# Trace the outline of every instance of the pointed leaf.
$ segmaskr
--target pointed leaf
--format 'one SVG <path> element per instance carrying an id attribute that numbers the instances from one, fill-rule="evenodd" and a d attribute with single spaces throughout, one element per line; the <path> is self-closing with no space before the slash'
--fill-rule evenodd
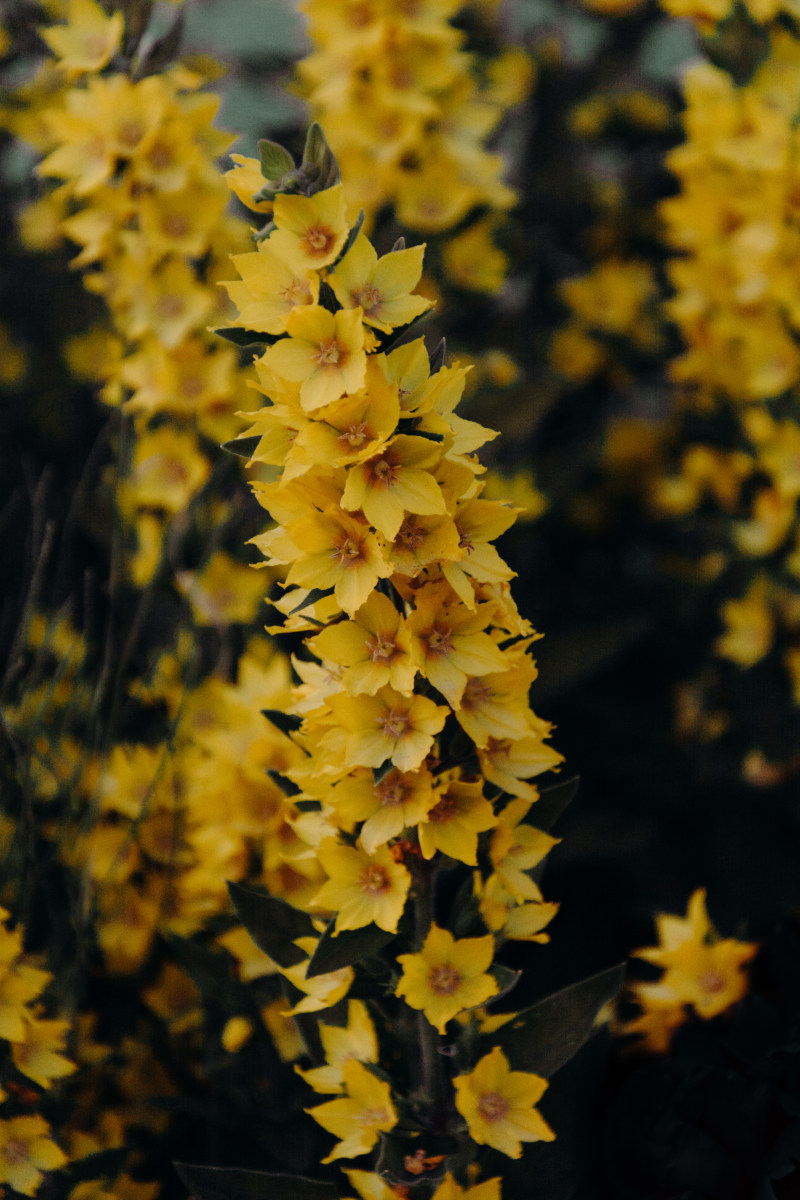
<path id="1" fill-rule="evenodd" d="M 311 163 L 317 167 L 318 173 L 314 191 L 328 189 L 341 181 L 341 174 L 335 157 L 326 140 L 319 124 L 315 121 L 309 128 L 306 139 L 303 155 L 303 163 Z"/>
<path id="2" fill-rule="evenodd" d="M 489 999 L 488 1003 L 493 1003 L 506 995 L 512 990 L 519 980 L 523 973 L 521 970 L 517 970 L 498 964 L 492 964 L 489 969 L 489 972 L 495 980 L 499 988 L 498 992 Z"/>
<path id="3" fill-rule="evenodd" d="M 284 902 L 267 894 L 234 882 L 228 882 L 228 888 L 231 900 L 241 921 L 258 947 L 271 957 L 282 967 L 294 966 L 305 957 L 303 951 L 293 944 L 296 938 L 316 935 L 310 916 Z"/>
<path id="4" fill-rule="evenodd" d="M 398 345 L 408 332 L 413 329 L 422 322 L 428 320 L 432 310 L 428 309 L 403 326 L 397 328 L 383 338 L 380 343 L 379 349 L 381 353 L 386 353 Z"/>
<path id="5" fill-rule="evenodd" d="M 196 1200 L 289 1200 L 338 1200 L 338 1189 L 332 1183 L 288 1175 L 272 1174 L 233 1168 L 212 1167 L 181 1163 L 175 1163 L 175 1167 L 183 1182 Z"/>
<path id="6" fill-rule="evenodd" d="M 364 223 L 365 217 L 365 210 L 361 209 L 354 224 L 350 229 L 342 248 L 339 254 L 332 264 L 329 270 L 333 270 L 342 260 L 352 246 Z"/>
<path id="7" fill-rule="evenodd" d="M 540 796 L 529 812 L 530 823 L 539 829 L 549 832 L 558 819 L 570 804 L 578 790 L 581 779 L 577 776 L 570 779 L 540 790 Z"/>
<path id="8" fill-rule="evenodd" d="M 332 588 L 323 589 L 319 588 L 315 588 L 310 590 L 298 605 L 290 611 L 289 615 L 293 615 L 304 610 L 306 608 L 311 606 L 321 599 L 331 595 L 334 589 Z"/>
<path id="9" fill-rule="evenodd" d="M 326 281 L 321 281 L 319 287 L 319 292 L 318 303 L 324 308 L 332 314 L 341 310 L 342 306 L 339 302 L 331 286 Z"/>
<path id="10" fill-rule="evenodd" d="M 491 1035 L 508 1059 L 512 1069 L 533 1072 L 548 1078 L 573 1057 L 594 1031 L 596 1018 L 601 1009 L 619 993 L 625 977 L 625 964 L 620 964 L 581 981 L 549 996 L 519 1013 L 514 1020 Z"/>
<path id="11" fill-rule="evenodd" d="M 298 794 L 301 790 L 294 782 L 282 775 L 277 771 L 268 768 L 266 774 L 287 797 L 291 797 Z"/>
<path id="12" fill-rule="evenodd" d="M 372 954 L 376 953 L 394 939 L 394 934 L 381 929 L 374 924 L 353 930 L 344 930 L 335 936 L 334 931 L 335 919 L 330 921 L 320 938 L 307 968 L 306 978 L 329 973 L 360 962 Z"/>
<path id="13" fill-rule="evenodd" d="M 406 241 L 404 236 L 399 236 L 391 248 L 392 253 L 406 249 Z"/>
<path id="14" fill-rule="evenodd" d="M 259 139 L 258 144 L 262 176 L 269 181 L 279 180 L 290 171 L 294 169 L 294 162 L 290 153 L 279 144 L 267 139 Z"/>
<path id="15" fill-rule="evenodd" d="M 389 773 L 395 765 L 391 759 L 387 759 L 379 766 L 373 768 L 373 781 L 375 785 L 379 784 Z"/>
<path id="16" fill-rule="evenodd" d="M 293 714 L 283 712 L 283 710 L 265 709 L 261 711 L 263 716 L 278 728 L 284 734 L 288 734 L 299 729 L 302 723 L 302 718 Z"/>
<path id="17" fill-rule="evenodd" d="M 250 437 L 232 440 L 221 444 L 221 448 L 227 452 L 243 459 L 249 459 L 256 449 L 261 439 L 258 435 Z"/>
<path id="18" fill-rule="evenodd" d="M 179 48 L 183 33 L 185 21 L 185 16 L 184 12 L 179 12 L 166 33 L 152 44 L 144 56 L 140 59 L 136 73 L 137 78 L 142 78 L 158 71 L 171 62 L 176 55 Z"/>
<path id="19" fill-rule="evenodd" d="M 222 327 L 212 331 L 217 335 L 241 348 L 257 347 L 274 344 L 278 340 L 278 336 L 256 331 L 247 330 L 240 327 Z"/>
<path id="20" fill-rule="evenodd" d="M 444 364 L 446 353 L 446 340 L 443 336 L 434 351 L 429 353 L 430 373 L 434 374 L 440 370 Z"/>

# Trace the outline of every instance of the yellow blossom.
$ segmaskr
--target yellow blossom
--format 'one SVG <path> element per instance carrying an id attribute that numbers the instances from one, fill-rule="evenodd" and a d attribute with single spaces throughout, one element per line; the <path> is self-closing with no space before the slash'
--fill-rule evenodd
<path id="1" fill-rule="evenodd" d="M 341 1139 L 322 1163 L 327 1163 L 340 1158 L 352 1158 L 369 1152 L 378 1141 L 380 1132 L 389 1132 L 399 1120 L 392 1099 L 389 1084 L 371 1074 L 367 1068 L 355 1060 L 344 1061 L 342 1071 L 346 1095 L 306 1111 L 326 1130 Z"/>
<path id="2" fill-rule="evenodd" d="M 368 239 L 361 233 L 330 277 L 330 283 L 337 298 L 344 308 L 360 307 L 366 324 L 386 332 L 412 321 L 432 306 L 431 302 L 423 297 L 411 295 L 421 276 L 424 245 L 396 250 L 379 258 Z"/>
<path id="3" fill-rule="evenodd" d="M 300 383 L 300 400 L 305 411 L 313 411 L 333 402 L 346 393 L 353 393 L 364 385 L 366 366 L 361 309 L 343 310 L 333 314 L 317 304 L 292 308 L 287 318 L 286 329 L 288 336 L 267 349 L 261 360 L 265 367 L 287 381 Z"/>
<path id="4" fill-rule="evenodd" d="M 343 185 L 338 184 L 333 187 L 316 193 L 312 196 L 276 195 L 273 209 L 274 231 L 270 236 L 270 249 L 289 266 L 299 272 L 321 269 L 333 263 L 343 247 L 347 234 Z"/>
<path id="5" fill-rule="evenodd" d="M 319 847 L 318 858 L 329 878 L 314 898 L 314 907 L 336 913 L 335 932 L 363 927 L 373 922 L 381 928 L 390 932 L 396 931 L 398 922 L 403 912 L 411 881 L 408 870 L 394 859 L 387 847 L 380 845 L 372 855 L 357 847 L 348 846 L 327 838 Z"/>
<path id="6" fill-rule="evenodd" d="M 347 767 L 377 767 L 389 760 L 403 772 L 417 769 L 432 747 L 435 735 L 441 731 L 449 710 L 422 696 L 402 694 L 385 685 L 373 696 L 333 696 L 329 701 L 329 706 L 346 734 L 344 756 Z"/>
<path id="7" fill-rule="evenodd" d="M 499 1047 L 495 1047 L 489 1054 L 481 1058 L 472 1071 L 455 1077 L 453 1081 L 456 1091 L 456 1107 L 467 1122 L 470 1136 L 476 1142 L 487 1145 L 513 1158 L 520 1158 L 522 1151 L 522 1142 L 551 1141 L 556 1136 L 534 1106 L 548 1086 L 547 1080 L 533 1073 L 510 1070 L 508 1062 Z"/>
<path id="8" fill-rule="evenodd" d="M 395 993 L 403 997 L 412 1008 L 421 1010 L 440 1034 L 444 1034 L 446 1024 L 460 1012 L 483 1004 L 498 991 L 497 983 L 488 972 L 494 953 L 494 937 L 455 939 L 448 930 L 433 924 L 419 953 L 397 956 L 403 972 Z"/>
<path id="9" fill-rule="evenodd" d="M 7 1184 L 15 1191 L 27 1196 L 33 1196 L 43 1180 L 43 1172 L 60 1168 L 68 1162 L 67 1157 L 50 1136 L 50 1128 L 44 1118 L 37 1114 L 20 1116 L 0 1121 L 0 1184 Z"/>
<path id="10" fill-rule="evenodd" d="M 122 12 L 115 12 L 109 17 L 101 6 L 93 0 L 69 0 L 67 24 L 50 26 L 41 30 L 41 35 L 59 60 L 61 67 L 73 74 L 102 70 L 120 46 L 124 29 L 124 17 Z"/>

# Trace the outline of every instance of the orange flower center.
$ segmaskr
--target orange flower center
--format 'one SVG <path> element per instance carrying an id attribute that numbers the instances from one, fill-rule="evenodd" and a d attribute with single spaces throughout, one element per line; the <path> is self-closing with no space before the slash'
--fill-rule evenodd
<path id="1" fill-rule="evenodd" d="M 509 1113 L 510 1103 L 500 1092 L 481 1093 L 477 1107 L 478 1115 L 484 1120 L 490 1123 L 500 1120 Z"/>
<path id="2" fill-rule="evenodd" d="M 338 366 L 343 356 L 342 348 L 336 340 L 332 339 L 333 340 L 321 342 L 312 357 L 321 367 L 332 366 Z"/>
<path id="3" fill-rule="evenodd" d="M 473 678 L 468 680 L 461 702 L 462 708 L 471 709 L 476 707 L 491 697 L 493 693 L 492 688 L 488 685 L 484 683 L 478 678 Z"/>
<path id="4" fill-rule="evenodd" d="M 355 539 L 348 536 L 343 539 L 335 548 L 331 553 L 331 557 L 341 564 L 351 564 L 358 560 L 363 560 L 364 556 L 363 551 L 363 544 Z"/>
<path id="5" fill-rule="evenodd" d="M 371 484 L 376 487 L 387 488 L 396 482 L 399 472 L 399 464 L 390 460 L 387 456 L 383 455 L 373 460 L 367 464 Z"/>
<path id="6" fill-rule="evenodd" d="M 187 217 L 181 214 L 170 214 L 163 219 L 162 224 L 162 231 L 169 236 L 177 238 L 183 237 L 190 231 L 190 223 Z"/>
<path id="7" fill-rule="evenodd" d="M 328 254 L 335 243 L 335 234 L 329 226 L 321 224 L 307 228 L 301 242 L 309 256 L 321 258 Z"/>
<path id="8" fill-rule="evenodd" d="M 121 144 L 130 147 L 135 147 L 144 135 L 144 129 L 142 125 L 139 121 L 133 119 L 122 123 L 118 130 L 118 137 Z"/>
<path id="9" fill-rule="evenodd" d="M 411 550 L 416 550 L 424 540 L 425 536 L 424 530 L 419 527 L 413 516 L 407 516 L 404 520 L 396 536 L 395 542 L 405 546 Z"/>
<path id="10" fill-rule="evenodd" d="M 359 288 L 351 291 L 351 298 L 354 304 L 362 307 L 365 316 L 373 316 L 383 302 L 384 298 L 383 294 L 380 289 L 376 288 L 373 284 L 365 283 Z"/>
<path id="11" fill-rule="evenodd" d="M 393 778 L 388 777 L 376 787 L 376 793 L 379 797 L 382 805 L 388 807 L 400 806 L 404 803 L 408 790 L 400 781 L 398 778 Z"/>
<path id="12" fill-rule="evenodd" d="M 445 996 L 452 995 L 458 988 L 462 980 L 462 975 L 452 964 L 444 963 L 432 968 L 428 976 L 428 984 L 432 991 L 438 995 Z"/>
<path id="13" fill-rule="evenodd" d="M 407 712 L 403 710 L 391 709 L 385 715 L 377 719 L 377 723 L 386 737 L 395 739 L 400 738 L 411 726 Z"/>
<path id="14" fill-rule="evenodd" d="M 456 796 L 450 793 L 445 793 L 436 805 L 432 808 L 428 814 L 428 819 L 436 823 L 444 823 L 450 820 L 454 816 L 458 809 L 458 801 Z"/>
<path id="15" fill-rule="evenodd" d="M 427 633 L 422 635 L 421 639 L 424 643 L 430 656 L 442 657 L 453 650 L 452 631 L 449 627 L 437 622 Z"/>
<path id="16" fill-rule="evenodd" d="M 26 1142 L 21 1139 L 11 1139 L 5 1143 L 2 1149 L 3 1154 L 8 1164 L 17 1164 L 26 1162 L 28 1160 L 29 1148 Z"/>
<path id="17" fill-rule="evenodd" d="M 105 35 L 96 33 L 86 36 L 83 40 L 83 47 L 85 55 L 91 58 L 99 57 L 105 54 L 109 48 L 109 44 Z"/>
<path id="18" fill-rule="evenodd" d="M 164 169 L 173 165 L 174 159 L 172 150 L 166 145 L 162 143 L 157 143 L 151 147 L 147 156 L 147 160 L 152 168 L 156 170 Z"/>
<path id="19" fill-rule="evenodd" d="M 708 994 L 716 994 L 724 990 L 726 985 L 726 981 L 723 975 L 719 972 L 711 970 L 702 974 L 698 979 L 698 983 L 701 990 Z"/>
<path id="20" fill-rule="evenodd" d="M 380 634 L 376 634 L 374 639 L 367 640 L 366 647 L 373 662 L 386 664 L 399 653 L 399 649 L 396 644 L 393 638 L 387 638 Z"/>
<path id="21" fill-rule="evenodd" d="M 466 550 L 468 554 L 474 551 L 474 544 L 467 533 L 464 531 L 456 524 L 459 534 L 459 547 Z"/>
<path id="22" fill-rule="evenodd" d="M 365 422 L 358 423 L 352 422 L 342 431 L 337 440 L 344 445 L 355 449 L 361 447 L 368 437 L 368 428 Z"/>
<path id="23" fill-rule="evenodd" d="M 167 294 L 160 297 L 156 302 L 154 308 L 156 316 L 161 319 L 168 320 L 180 316 L 184 311 L 185 304 L 184 299 L 181 295 L 175 294 Z"/>
<path id="24" fill-rule="evenodd" d="M 310 290 L 307 284 L 300 280 L 293 280 L 291 283 L 284 287 L 278 289 L 279 294 L 285 301 L 293 306 L 296 305 L 310 303 L 311 299 L 311 295 Z"/>
<path id="25" fill-rule="evenodd" d="M 379 896 L 391 889 L 391 883 L 386 869 L 378 864 L 373 863 L 366 866 L 360 874 L 358 882 L 361 891 L 371 897 Z"/>

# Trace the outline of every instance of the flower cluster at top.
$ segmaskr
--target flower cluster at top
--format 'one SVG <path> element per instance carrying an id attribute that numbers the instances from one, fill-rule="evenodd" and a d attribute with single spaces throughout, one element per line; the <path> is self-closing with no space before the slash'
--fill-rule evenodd
<path id="1" fill-rule="evenodd" d="M 477 54 L 462 48 L 466 35 L 449 21 L 463 7 L 462 0 L 362 0 L 301 0 L 314 50 L 298 64 L 299 83 L 315 118 L 330 131 L 333 148 L 342 167 L 349 214 L 365 209 L 368 229 L 380 210 L 390 204 L 401 227 L 431 235 L 456 229 L 476 208 L 489 211 L 445 244 L 442 261 L 448 278 L 465 289 L 494 292 L 502 283 L 508 266 L 504 253 L 491 243 L 500 215 L 516 202 L 516 192 L 502 181 L 503 157 L 485 150 L 484 143 L 507 110 L 522 100 L 531 86 L 532 64 L 521 47 L 502 49 L 478 71 Z M 493 2 L 472 5 L 482 19 L 490 19 Z M 481 45 L 498 41 L 497 30 L 489 29 L 480 38 Z"/>
<path id="2" fill-rule="evenodd" d="M 706 524 L 700 573 L 719 587 L 722 630 L 714 645 L 715 654 L 744 671 L 767 661 L 781 689 L 800 701 L 800 527 L 797 520 L 800 491 L 800 348 L 800 290 L 796 268 L 800 231 L 800 141 L 795 121 L 800 99 L 800 43 L 795 32 L 775 27 L 769 34 L 769 51 L 746 84 L 737 85 L 727 72 L 708 63 L 694 66 L 686 76 L 685 142 L 669 154 L 668 163 L 680 182 L 680 193 L 661 204 L 669 241 L 680 253 L 668 266 L 674 293 L 667 310 L 682 334 L 686 350 L 670 365 L 690 421 L 679 446 L 678 470 L 655 485 L 654 504 L 659 513 L 682 519 L 699 515 Z M 728 718 L 721 712 L 716 723 L 724 727 Z"/>
<path id="3" fill-rule="evenodd" d="M 258 389 L 270 398 L 243 434 L 252 461 L 275 469 L 274 482 L 254 484 L 255 494 L 276 524 L 254 540 L 268 561 L 285 571 L 285 594 L 273 603 L 286 617 L 280 629 L 305 635 L 294 664 L 299 681 L 289 712 L 266 714 L 284 730 L 293 757 L 283 775 L 301 814 L 292 824 L 325 878 L 301 906 L 328 929 L 310 921 L 283 970 L 298 996 L 297 1013 L 320 1010 L 346 997 L 363 944 L 347 958 L 348 934 L 408 945 L 390 967 L 390 990 L 441 1036 L 499 992 L 491 967 L 496 947 L 508 938 L 543 942 L 556 906 L 545 901 L 531 873 L 557 840 L 535 826 L 536 787 L 528 780 L 561 762 L 547 741 L 551 728 L 531 711 L 527 693 L 537 673 L 529 649 L 536 635 L 510 599 L 510 570 L 491 543 L 515 521 L 513 508 L 481 497 L 483 470 L 474 453 L 493 433 L 455 413 L 467 372 L 428 352 L 423 339 L 397 340 L 430 303 L 415 294 L 425 247 L 398 245 L 380 257 L 358 225 L 350 227 L 338 168 L 317 126 L 311 128 L 303 164 L 297 169 L 283 150 L 262 142 L 262 159 L 272 175 L 273 217 L 250 253 L 233 257 L 242 281 L 226 284 L 250 339 L 269 343 L 255 362 Z M 546 1083 L 533 1073 L 514 1071 L 498 1046 L 445 1085 L 449 1099 L 441 1103 L 429 1078 L 423 1103 L 438 1110 L 427 1126 L 468 1129 L 470 1139 L 518 1157 L 522 1142 L 553 1136 L 534 1106 Z M 400 1118 L 390 1085 L 368 1069 L 377 1056 L 370 1019 L 352 999 L 347 1033 L 329 1031 L 327 1068 L 306 1075 L 313 1088 L 340 1095 L 311 1112 L 339 1140 L 328 1160 L 365 1154 Z M 460 871 L 467 885 L 466 907 L 447 918 L 440 890 L 444 874 Z M 321 954 L 340 940 L 344 948 L 336 971 L 316 969 Z"/>
<path id="4" fill-rule="evenodd" d="M 71 265 L 82 272 L 86 289 L 104 300 L 110 319 L 69 340 L 63 351 L 75 376 L 100 387 L 102 399 L 132 415 L 135 435 L 116 500 L 136 546 L 128 567 L 134 585 L 146 586 L 162 565 L 171 524 L 190 507 L 209 479 L 212 462 L 204 438 L 216 444 L 235 433 L 234 400 L 239 385 L 237 353 L 208 334 L 208 325 L 225 319 L 225 296 L 216 285 L 227 252 L 246 244 L 246 226 L 227 212 L 229 195 L 215 163 L 232 139 L 212 126 L 220 98 L 200 89 L 220 72 L 210 61 L 168 66 L 159 73 L 136 49 L 136 38 L 119 11 L 109 16 L 95 0 L 70 0 L 57 8 L 65 20 L 40 30 L 52 54 L 33 82 L 18 90 L 21 104 L 7 116 L 13 131 L 45 155 L 36 173 L 59 184 L 28 206 L 20 218 L 20 235 L 28 247 L 47 251 L 66 238 L 81 248 Z M 224 571 L 238 575 L 242 597 L 247 593 L 247 569 L 220 551 Z M 223 621 L 227 615 L 211 611 L 198 617 L 202 624 Z"/>
<path id="5" fill-rule="evenodd" d="M 657 916 L 658 945 L 634 951 L 636 956 L 664 970 L 663 976 L 655 982 L 632 982 L 629 986 L 630 998 L 640 1007 L 641 1013 L 620 1027 L 620 1032 L 637 1035 L 637 1044 L 655 1053 L 666 1053 L 674 1030 L 686 1022 L 689 1009 L 698 1017 L 708 1020 L 724 1012 L 747 994 L 748 980 L 743 968 L 756 955 L 758 944 L 718 937 L 706 912 L 705 889 L 698 889 L 691 896 L 685 917 L 664 913 Z"/>

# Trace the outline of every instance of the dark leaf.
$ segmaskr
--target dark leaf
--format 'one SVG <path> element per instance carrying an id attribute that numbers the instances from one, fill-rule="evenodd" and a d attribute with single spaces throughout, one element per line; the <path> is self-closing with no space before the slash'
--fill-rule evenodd
<path id="1" fill-rule="evenodd" d="M 167 32 L 153 43 L 138 64 L 137 77 L 141 78 L 159 71 L 173 60 L 179 48 L 183 33 L 184 25 L 184 12 L 179 12 Z"/>
<path id="2" fill-rule="evenodd" d="M 434 351 L 429 353 L 430 370 L 431 374 L 438 372 L 444 364 L 446 353 L 446 340 L 443 336 Z"/>
<path id="3" fill-rule="evenodd" d="M 214 333 L 242 349 L 273 344 L 278 340 L 277 336 L 255 331 L 248 330 L 238 327 L 225 327 L 215 329 Z"/>
<path id="4" fill-rule="evenodd" d="M 301 717 L 278 710 L 270 709 L 261 710 L 263 716 L 285 734 L 295 731 L 300 728 L 302 721 Z"/>
<path id="5" fill-rule="evenodd" d="M 340 182 L 341 176 L 337 161 L 326 140 L 319 124 L 315 121 L 309 128 L 306 139 L 303 155 L 303 163 L 311 163 L 319 169 L 314 191 L 327 189 Z"/>
<path id="6" fill-rule="evenodd" d="M 379 766 L 373 768 L 373 781 L 375 785 L 379 784 L 390 772 L 394 766 L 392 759 L 387 759 Z"/>
<path id="7" fill-rule="evenodd" d="M 127 0 L 124 9 L 125 25 L 124 50 L 125 56 L 132 57 L 136 50 L 149 22 L 153 8 L 153 0 Z"/>
<path id="8" fill-rule="evenodd" d="M 223 1002 L 226 1006 L 230 1004 L 233 992 L 229 958 L 225 953 L 212 951 L 193 940 L 172 936 L 169 941 L 176 957 L 203 996 L 210 997 Z"/>
<path id="9" fill-rule="evenodd" d="M 347 237 L 339 254 L 331 265 L 330 270 L 334 269 L 344 257 L 352 246 L 362 227 L 365 219 L 365 211 L 361 209 L 355 222 L 349 231 Z"/>
<path id="10" fill-rule="evenodd" d="M 444 438 L 443 434 L 418 429 L 414 429 L 413 436 L 419 437 L 436 442 L 443 442 Z"/>
<path id="11" fill-rule="evenodd" d="M 342 306 L 339 302 L 331 286 L 326 281 L 321 281 L 319 289 L 319 304 L 332 314 L 341 310 Z"/>
<path id="12" fill-rule="evenodd" d="M 405 237 L 400 236 L 393 245 L 390 252 L 394 252 L 401 251 L 406 249 L 406 244 Z"/>
<path id="13" fill-rule="evenodd" d="M 298 794 L 301 789 L 292 781 L 282 775 L 277 771 L 270 769 L 266 773 L 272 781 L 286 796 L 290 797 Z"/>
<path id="14" fill-rule="evenodd" d="M 306 608 L 311 606 L 321 599 L 332 594 L 333 590 L 332 588 L 325 589 L 315 588 L 310 590 L 300 603 L 297 604 L 295 608 L 291 609 L 289 615 L 293 615 L 304 610 Z"/>
<path id="15" fill-rule="evenodd" d="M 549 833 L 556 822 L 572 801 L 579 787 L 580 780 L 577 776 L 541 790 L 539 798 L 529 811 L 530 822 L 537 828 Z"/>
<path id="16" fill-rule="evenodd" d="M 259 139 L 258 146 L 262 175 L 269 181 L 278 181 L 286 174 L 294 169 L 294 162 L 290 153 L 279 144 L 267 139 Z"/>
<path id="17" fill-rule="evenodd" d="M 625 965 L 620 964 L 563 989 L 519 1013 L 515 1020 L 495 1032 L 492 1036 L 510 1062 L 512 1069 L 534 1072 L 548 1078 L 573 1057 L 594 1031 L 596 1018 L 602 1007 L 616 996 L 621 988 L 625 977 Z"/>
<path id="18" fill-rule="evenodd" d="M 212 1167 L 181 1163 L 175 1163 L 175 1167 L 183 1182 L 197 1200 L 290 1200 L 338 1200 L 338 1190 L 333 1183 L 287 1175 L 265 1173 L 240 1169 Z"/>
<path id="19" fill-rule="evenodd" d="M 322 934 L 309 963 L 306 973 L 307 978 L 332 972 L 359 962 L 380 950 L 394 938 L 394 934 L 383 930 L 373 924 L 354 930 L 345 930 L 334 936 L 333 932 L 335 920 L 331 920 Z"/>
<path id="20" fill-rule="evenodd" d="M 495 980 L 500 991 L 490 998 L 489 1003 L 494 1002 L 506 995 L 512 990 L 522 975 L 522 971 L 513 969 L 499 964 L 494 964 L 489 968 L 489 972 Z"/>
<path id="21" fill-rule="evenodd" d="M 284 902 L 267 894 L 234 882 L 228 882 L 228 888 L 232 902 L 241 921 L 258 947 L 271 957 L 282 967 L 292 966 L 303 960 L 305 953 L 292 943 L 299 937 L 316 936 L 311 919 L 308 915 Z"/>
<path id="22" fill-rule="evenodd" d="M 386 353 L 399 344 L 406 334 L 420 323 L 428 319 L 431 314 L 431 310 L 426 310 L 405 325 L 397 328 L 385 336 L 381 342 L 379 348 L 380 352 Z"/>
<path id="23" fill-rule="evenodd" d="M 244 459 L 250 459 L 261 439 L 258 435 L 250 437 L 237 439 L 223 443 L 220 447 L 229 453 Z"/>

